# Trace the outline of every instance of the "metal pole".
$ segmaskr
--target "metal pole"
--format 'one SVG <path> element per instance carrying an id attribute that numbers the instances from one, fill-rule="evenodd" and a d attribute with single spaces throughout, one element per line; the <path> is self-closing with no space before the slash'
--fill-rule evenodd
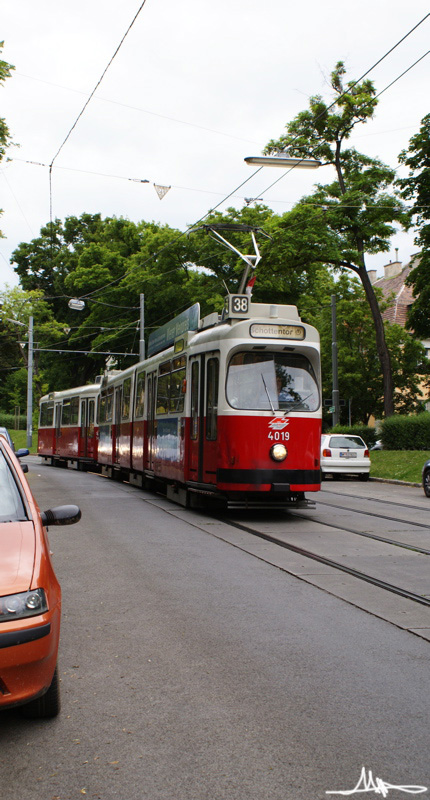
<path id="1" fill-rule="evenodd" d="M 339 422 L 339 399 L 338 376 L 338 362 L 337 343 L 336 320 L 336 299 L 335 295 L 331 295 L 331 310 L 332 332 L 332 406 L 334 410 L 332 414 L 332 427 L 336 426 Z"/>
<path id="2" fill-rule="evenodd" d="M 139 352 L 139 361 L 143 361 L 145 358 L 145 352 L 144 329 L 144 295 L 142 292 L 140 295 L 140 329 Z"/>
<path id="3" fill-rule="evenodd" d="M 33 352 L 34 354 L 33 345 L 33 316 L 30 316 L 28 330 L 28 366 L 27 389 L 27 448 L 32 448 L 32 424 L 33 402 Z"/>

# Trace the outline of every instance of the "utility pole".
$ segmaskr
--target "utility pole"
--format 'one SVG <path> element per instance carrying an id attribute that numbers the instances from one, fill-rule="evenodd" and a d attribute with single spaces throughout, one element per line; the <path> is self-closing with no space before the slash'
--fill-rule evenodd
<path id="1" fill-rule="evenodd" d="M 27 448 L 32 448 L 32 425 L 33 403 L 33 364 L 34 356 L 33 333 L 33 316 L 30 316 L 28 326 L 28 342 L 27 365 L 27 424 L 26 428 L 27 432 Z M 23 327 L 27 327 L 26 324 L 12 318 L 7 318 L 7 321 Z"/>
<path id="2" fill-rule="evenodd" d="M 335 295 L 331 295 L 331 311 L 332 333 L 332 406 L 333 410 L 332 415 L 332 427 L 336 426 L 339 422 L 339 410 L 340 406 L 339 401 L 338 374 L 338 355 L 337 350 L 336 299 Z"/>
<path id="3" fill-rule="evenodd" d="M 144 295 L 142 292 L 140 295 L 140 328 L 139 351 L 139 361 L 143 361 L 145 358 L 145 351 L 144 328 Z"/>
<path id="4" fill-rule="evenodd" d="M 32 446 L 32 424 L 33 402 L 33 361 L 34 357 L 33 336 L 33 316 L 29 316 L 28 337 L 28 364 L 27 387 L 27 447 L 29 450 Z"/>

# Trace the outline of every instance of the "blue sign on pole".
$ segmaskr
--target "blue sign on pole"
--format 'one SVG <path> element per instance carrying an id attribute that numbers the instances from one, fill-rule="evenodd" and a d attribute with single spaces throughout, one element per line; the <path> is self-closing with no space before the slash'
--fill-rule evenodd
<path id="1" fill-rule="evenodd" d="M 162 351 L 172 345 L 176 338 L 188 331 L 194 331 L 198 329 L 200 317 L 200 304 L 196 303 L 169 322 L 150 334 L 148 341 L 148 357 Z"/>

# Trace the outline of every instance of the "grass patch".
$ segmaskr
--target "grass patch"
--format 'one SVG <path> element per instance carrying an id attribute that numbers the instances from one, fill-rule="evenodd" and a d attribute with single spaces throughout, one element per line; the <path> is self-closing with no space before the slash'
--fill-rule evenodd
<path id="1" fill-rule="evenodd" d="M 23 448 L 27 448 L 27 434 L 25 430 L 15 430 L 9 429 L 10 434 L 16 450 Z M 30 449 L 30 454 L 37 454 L 37 430 L 33 431 L 32 438 L 33 445 Z"/>
<path id="2" fill-rule="evenodd" d="M 382 478 L 399 480 L 416 483 L 421 483 L 422 477 L 422 468 L 425 461 L 430 458 L 430 451 L 389 450 L 385 451 L 370 451 L 371 464 L 370 477 Z"/>

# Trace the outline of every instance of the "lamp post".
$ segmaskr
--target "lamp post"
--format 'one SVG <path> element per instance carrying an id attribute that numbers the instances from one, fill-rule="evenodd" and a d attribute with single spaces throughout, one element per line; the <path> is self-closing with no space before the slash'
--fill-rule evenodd
<path id="1" fill-rule="evenodd" d="M 245 162 L 249 165 L 289 168 L 311 169 L 315 169 L 321 166 L 321 161 L 312 159 L 300 158 L 293 158 L 285 156 L 285 154 L 281 153 L 270 156 L 265 156 L 245 157 Z"/>
<path id="2" fill-rule="evenodd" d="M 332 415 L 332 426 L 334 427 L 339 423 L 340 411 L 338 379 L 338 361 L 337 338 L 337 327 L 336 304 L 336 295 L 331 295 L 331 313 L 332 335 L 332 406 L 333 410 Z"/>
<path id="3" fill-rule="evenodd" d="M 33 316 L 30 316 L 28 325 L 28 347 L 27 380 L 27 422 L 26 426 L 27 436 L 27 448 L 32 448 L 32 424 L 33 402 L 33 364 L 34 356 L 33 333 Z M 9 322 L 23 327 L 27 327 L 24 323 L 14 319 L 8 319 Z"/>

